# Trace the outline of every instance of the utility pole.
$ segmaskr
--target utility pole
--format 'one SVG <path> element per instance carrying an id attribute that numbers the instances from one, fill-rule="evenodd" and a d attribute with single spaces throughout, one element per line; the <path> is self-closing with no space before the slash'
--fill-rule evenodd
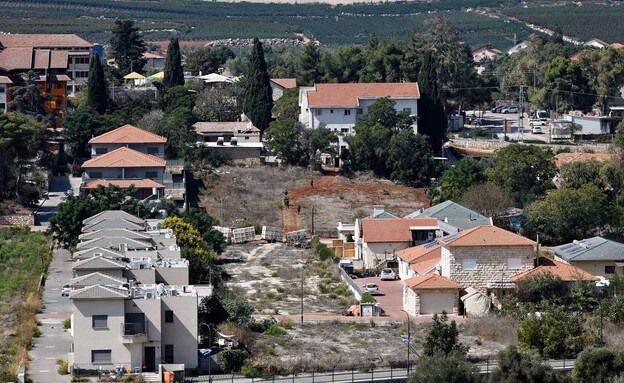
<path id="1" fill-rule="evenodd" d="M 220 211 L 221 215 L 220 226 L 222 226 L 223 228 L 224 222 L 224 214 L 223 199 L 224 198 L 220 197 Z"/>
<path id="2" fill-rule="evenodd" d="M 518 110 L 519 114 L 519 121 L 520 140 L 523 141 L 523 132 L 524 134 L 523 119 L 524 99 L 523 89 L 523 85 L 520 85 L 519 106 Z"/>
<path id="3" fill-rule="evenodd" d="M 311 219 L 311 227 L 312 235 L 315 235 L 315 227 L 314 223 L 315 213 L 315 208 L 316 207 L 312 206 Z"/>
<path id="4" fill-rule="evenodd" d="M 304 295 L 304 271 L 305 271 L 303 266 L 302 264 L 301 275 L 301 299 L 300 303 L 301 307 L 301 313 L 300 320 L 301 324 L 303 324 L 304 314 L 304 303 L 303 299 Z"/>

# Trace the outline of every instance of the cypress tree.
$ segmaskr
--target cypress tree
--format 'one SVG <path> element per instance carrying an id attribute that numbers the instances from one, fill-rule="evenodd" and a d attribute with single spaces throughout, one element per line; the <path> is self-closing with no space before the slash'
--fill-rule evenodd
<path id="1" fill-rule="evenodd" d="M 262 132 L 268 128 L 271 120 L 271 112 L 273 107 L 272 92 L 269 75 L 267 69 L 262 45 L 258 38 L 254 38 L 252 49 L 247 70 L 244 77 L 243 111 L 256 127 Z"/>
<path id="2" fill-rule="evenodd" d="M 94 109 L 97 113 L 102 114 L 106 112 L 108 104 L 108 99 L 107 88 L 103 68 L 98 54 L 97 53 L 91 56 L 88 75 L 87 96 L 87 105 Z"/>
<path id="3" fill-rule="evenodd" d="M 322 75 L 320 67 L 320 59 L 321 57 L 319 49 L 313 42 L 309 42 L 305 47 L 299 59 L 299 68 L 296 74 L 297 85 L 302 86 L 311 86 L 316 83 L 320 82 Z"/>
<path id="4" fill-rule="evenodd" d="M 168 47 L 165 62 L 163 85 L 165 90 L 178 85 L 184 85 L 184 75 L 181 63 L 181 56 L 178 38 L 171 38 Z"/>
<path id="5" fill-rule="evenodd" d="M 447 123 L 439 93 L 436 67 L 435 60 L 430 51 L 426 51 L 424 56 L 422 66 L 420 70 L 418 78 L 419 90 L 420 90 L 419 111 L 418 133 L 423 134 L 428 136 L 428 141 L 434 152 L 439 151 L 446 137 Z"/>

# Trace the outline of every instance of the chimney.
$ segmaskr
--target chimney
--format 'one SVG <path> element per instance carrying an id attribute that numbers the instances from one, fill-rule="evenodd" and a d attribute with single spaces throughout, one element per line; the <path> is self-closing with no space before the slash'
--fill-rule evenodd
<path id="1" fill-rule="evenodd" d="M 384 212 L 385 210 L 385 209 L 383 205 L 373 205 L 373 216 L 376 216 Z"/>

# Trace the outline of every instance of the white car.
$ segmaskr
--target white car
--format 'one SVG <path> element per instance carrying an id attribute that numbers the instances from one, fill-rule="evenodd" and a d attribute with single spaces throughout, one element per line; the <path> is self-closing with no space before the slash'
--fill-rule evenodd
<path id="1" fill-rule="evenodd" d="M 379 287 L 377 284 L 373 283 L 368 283 L 366 284 L 365 284 L 363 289 L 364 291 L 369 293 L 372 295 L 378 294 L 379 292 Z"/>
<path id="2" fill-rule="evenodd" d="M 71 291 L 72 291 L 71 286 L 69 284 L 65 284 L 61 289 L 61 296 L 68 296 Z"/>
<path id="3" fill-rule="evenodd" d="M 389 268 L 385 268 L 381 271 L 380 275 L 380 279 L 383 281 L 384 280 L 395 280 L 396 278 L 396 274 L 393 269 Z"/>
<path id="4" fill-rule="evenodd" d="M 531 119 L 529 120 L 529 124 L 531 127 L 538 126 L 543 126 L 547 125 L 547 122 L 543 120 L 539 119 Z"/>
<path id="5" fill-rule="evenodd" d="M 532 134 L 541 134 L 542 132 L 542 130 L 540 126 L 533 126 L 531 130 Z"/>
<path id="6" fill-rule="evenodd" d="M 511 113 L 518 113 L 518 107 L 513 106 L 509 106 L 507 107 L 502 109 L 500 113 L 504 114 Z"/>

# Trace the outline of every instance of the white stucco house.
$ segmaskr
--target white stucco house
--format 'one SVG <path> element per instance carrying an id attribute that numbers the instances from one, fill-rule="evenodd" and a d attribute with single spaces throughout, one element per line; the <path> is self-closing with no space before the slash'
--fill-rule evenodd
<path id="1" fill-rule="evenodd" d="M 336 83 L 332 84 L 316 84 L 311 87 L 301 87 L 299 91 L 299 102 L 300 110 L 299 121 L 309 128 L 316 128 L 322 124 L 334 131 L 340 133 L 339 146 L 341 152 L 348 147 L 344 138 L 355 134 L 354 127 L 359 118 L 368 113 L 368 108 L 376 101 L 381 98 L 386 97 L 395 102 L 395 109 L 400 112 L 407 111 L 412 116 L 418 116 L 418 100 L 420 96 L 418 83 Z M 417 121 L 413 122 L 413 130 L 417 134 Z"/>

